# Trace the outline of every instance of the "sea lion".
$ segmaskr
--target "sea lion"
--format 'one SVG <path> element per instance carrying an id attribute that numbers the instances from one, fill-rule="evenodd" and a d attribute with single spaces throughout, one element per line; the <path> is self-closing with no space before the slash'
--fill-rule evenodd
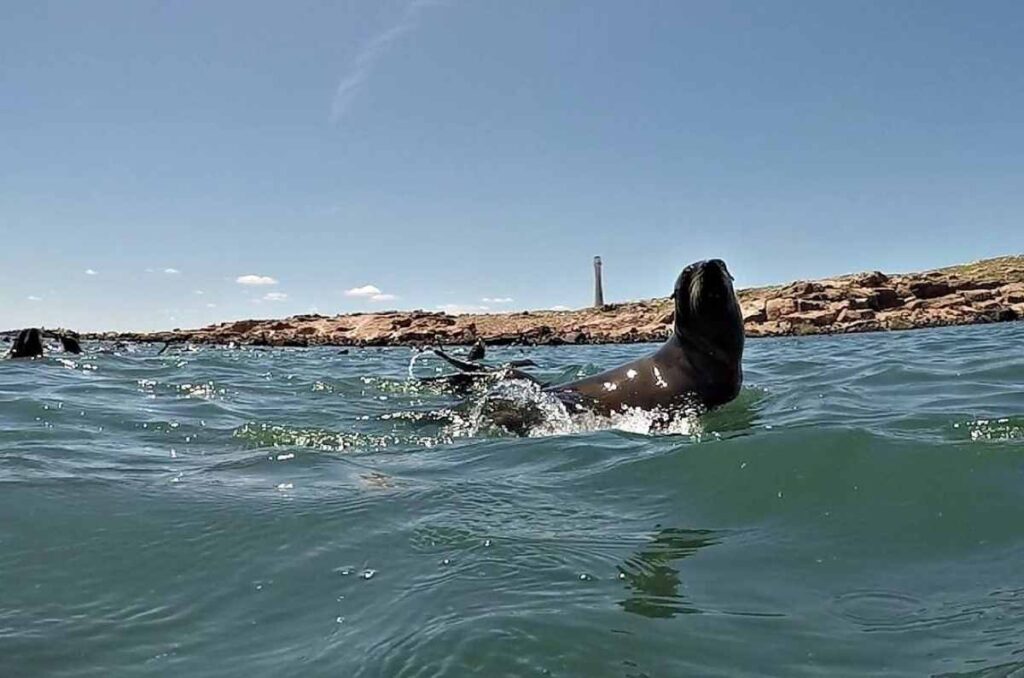
<path id="1" fill-rule="evenodd" d="M 459 370 L 457 374 L 423 380 L 444 383 L 457 392 L 468 392 L 482 381 L 496 386 L 484 398 L 480 412 L 492 423 L 516 435 L 526 435 L 543 422 L 546 415 L 539 402 L 516 391 L 505 393 L 496 383 L 511 380 L 525 381 L 538 394 L 556 398 L 564 404 L 569 415 L 591 412 L 606 415 L 634 408 L 650 411 L 659 410 L 668 414 L 701 412 L 729 402 L 737 396 L 742 384 L 742 355 L 744 343 L 744 328 L 741 310 L 732 283 L 733 279 L 723 261 L 715 259 L 692 263 L 677 278 L 673 294 L 675 309 L 672 335 L 658 350 L 647 356 L 593 376 L 563 384 L 549 385 L 517 368 L 529 365 L 532 361 L 515 361 L 499 368 L 457 359 L 436 347 L 433 352 Z"/>
<path id="2" fill-rule="evenodd" d="M 466 357 L 467 361 L 478 361 L 484 359 L 486 354 L 486 346 L 483 340 L 477 337 L 476 341 L 470 349 Z"/>
<path id="3" fill-rule="evenodd" d="M 741 362 L 744 343 L 744 328 L 742 314 L 732 283 L 733 279 L 723 261 L 713 259 L 693 263 L 685 268 L 677 278 L 673 294 L 675 311 L 672 336 L 655 352 L 642 358 L 590 377 L 544 389 L 564 402 L 570 410 L 591 410 L 605 415 L 634 407 L 645 410 L 687 408 L 696 405 L 708 409 L 727 403 L 738 395 L 742 382 Z"/>
<path id="4" fill-rule="evenodd" d="M 9 354 L 9 358 L 30 358 L 41 357 L 43 353 L 42 334 L 38 328 L 28 328 L 20 331 L 15 340 Z"/>
<path id="5" fill-rule="evenodd" d="M 73 354 L 81 354 L 82 350 L 79 342 L 77 338 L 71 334 L 62 333 L 57 335 L 64 351 Z"/>

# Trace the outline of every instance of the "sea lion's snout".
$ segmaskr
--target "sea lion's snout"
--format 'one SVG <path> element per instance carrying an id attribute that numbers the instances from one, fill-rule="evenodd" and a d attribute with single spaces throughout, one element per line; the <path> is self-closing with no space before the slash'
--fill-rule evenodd
<path id="1" fill-rule="evenodd" d="M 705 267 L 709 267 L 714 269 L 722 276 L 732 282 L 734 279 L 724 261 L 720 259 L 713 259 L 705 262 Z"/>
<path id="2" fill-rule="evenodd" d="M 694 311 L 705 302 L 720 303 L 727 299 L 733 294 L 732 285 L 732 277 L 724 261 L 720 259 L 696 262 L 687 267 L 680 279 L 686 286 L 685 290 L 676 289 L 677 298 L 689 298 Z"/>
<path id="3" fill-rule="evenodd" d="M 709 320 L 713 318 L 730 317 L 739 314 L 732 276 L 725 262 L 719 258 L 695 262 L 684 268 L 677 279 L 673 297 L 675 301 L 676 318 L 678 327 L 700 319 Z"/>

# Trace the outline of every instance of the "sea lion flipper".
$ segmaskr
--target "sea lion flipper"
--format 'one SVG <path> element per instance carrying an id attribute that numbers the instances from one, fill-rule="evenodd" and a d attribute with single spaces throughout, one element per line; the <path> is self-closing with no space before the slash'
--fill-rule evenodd
<path id="1" fill-rule="evenodd" d="M 430 350 L 436 355 L 463 372 L 484 372 L 489 371 L 487 367 L 483 365 L 471 362 L 461 360 L 452 356 L 439 347 L 435 347 Z"/>

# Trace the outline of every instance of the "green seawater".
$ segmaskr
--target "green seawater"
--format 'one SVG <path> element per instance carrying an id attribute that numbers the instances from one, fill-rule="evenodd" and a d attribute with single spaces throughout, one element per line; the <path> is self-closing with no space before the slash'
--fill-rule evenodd
<path id="1" fill-rule="evenodd" d="M 822 676 L 1021 675 L 1024 671 L 1024 328 L 1024 323 L 887 334 L 750 341 L 745 356 L 746 386 L 738 400 L 672 434 L 649 435 L 635 422 L 605 422 L 542 437 L 514 438 L 453 426 L 438 414 L 458 399 L 409 382 L 410 350 L 204 348 L 156 355 L 155 346 L 121 350 L 0 363 L 0 677 L 20 676 Z M 493 360 L 531 356 L 545 377 L 563 379 L 594 372 L 650 350 L 650 346 L 494 349 Z M 434 374 L 438 361 L 419 359 L 416 374 Z"/>

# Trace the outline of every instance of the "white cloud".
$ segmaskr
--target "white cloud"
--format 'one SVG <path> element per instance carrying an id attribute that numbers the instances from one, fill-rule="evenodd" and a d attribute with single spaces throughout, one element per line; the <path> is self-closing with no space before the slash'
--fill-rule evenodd
<path id="1" fill-rule="evenodd" d="M 362 286 L 349 289 L 344 292 L 345 296 L 364 299 L 373 302 L 384 302 L 396 300 L 398 296 L 394 294 L 382 292 L 380 288 L 372 284 L 367 284 Z"/>
<path id="2" fill-rule="evenodd" d="M 377 287 L 371 284 L 368 284 L 363 286 L 350 289 L 345 291 L 344 295 L 351 297 L 370 297 L 377 296 L 382 294 L 381 290 Z"/>
<path id="3" fill-rule="evenodd" d="M 169 268 L 165 268 L 163 272 L 166 274 L 175 275 L 180 273 L 180 271 L 179 270 L 174 268 L 168 267 Z"/>
<path id="4" fill-rule="evenodd" d="M 487 303 L 499 304 L 510 303 L 514 301 L 512 297 L 485 297 L 481 299 L 482 302 Z"/>
<path id="5" fill-rule="evenodd" d="M 206 293 L 202 290 L 196 289 L 198 290 L 194 290 L 194 294 L 199 295 L 201 295 L 200 296 L 205 294 Z"/>
<path id="6" fill-rule="evenodd" d="M 418 14 L 428 7 L 446 4 L 441 0 L 412 0 L 405 7 L 398 21 L 365 42 L 359 49 L 348 70 L 340 80 L 336 88 L 331 111 L 331 121 L 336 123 L 345 115 L 352 103 L 359 89 L 369 77 L 376 62 L 399 37 L 415 29 Z"/>
<path id="7" fill-rule="evenodd" d="M 34 295 L 29 295 L 26 300 L 33 301 L 41 301 L 42 299 L 41 297 Z"/>
<path id="8" fill-rule="evenodd" d="M 85 270 L 85 274 L 88 275 L 93 276 L 98 275 L 97 271 L 94 270 L 90 268 Z"/>
<path id="9" fill-rule="evenodd" d="M 550 310 L 559 311 L 565 311 L 572 310 L 568 307 L 563 305 L 554 305 L 556 306 L 552 306 Z"/>
<path id="10" fill-rule="evenodd" d="M 268 301 L 283 301 L 287 299 L 288 295 L 282 292 L 270 292 L 264 295 L 263 300 Z"/>
<path id="11" fill-rule="evenodd" d="M 252 274 L 249 274 L 236 277 L 236 283 L 249 286 L 264 286 L 275 285 L 279 282 L 272 277 Z"/>
<path id="12" fill-rule="evenodd" d="M 479 313 L 489 311 L 489 307 L 477 305 L 467 305 L 450 303 L 438 305 L 436 308 L 446 313 L 453 315 Z"/>
<path id="13" fill-rule="evenodd" d="M 208 308 L 216 308 L 216 304 L 212 303 L 207 303 L 206 306 Z"/>

